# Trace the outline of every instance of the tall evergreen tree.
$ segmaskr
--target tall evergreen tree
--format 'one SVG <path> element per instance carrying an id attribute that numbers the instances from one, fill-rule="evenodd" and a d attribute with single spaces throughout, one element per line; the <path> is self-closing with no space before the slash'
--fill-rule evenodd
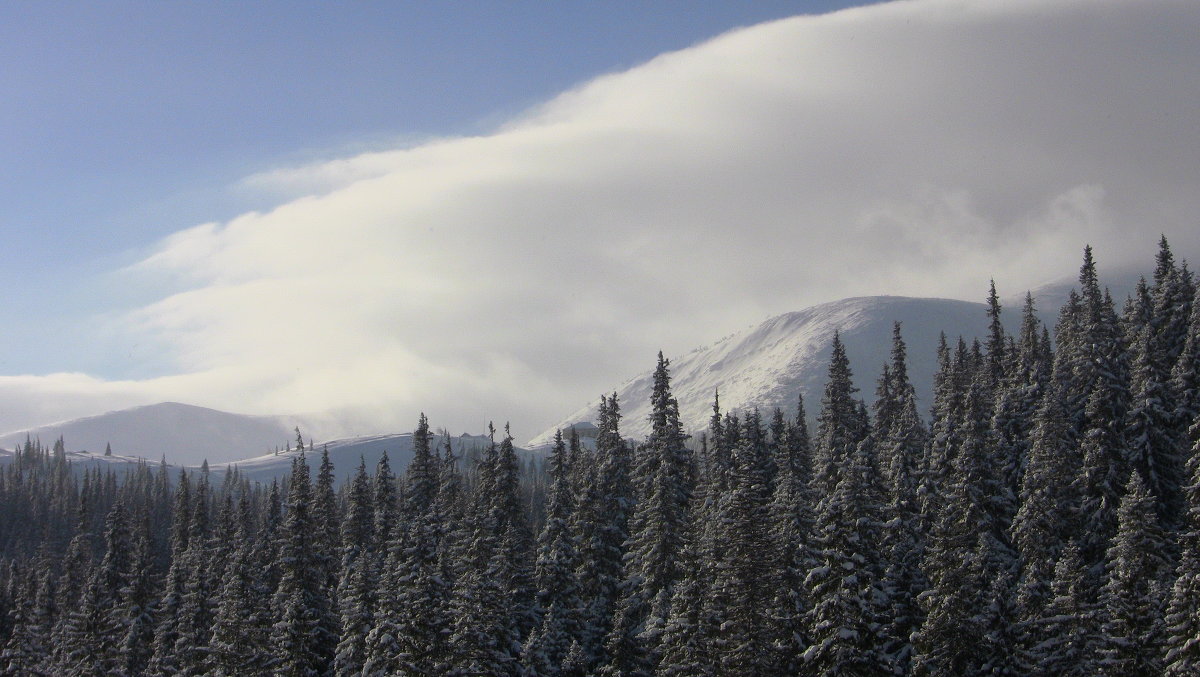
<path id="1" fill-rule="evenodd" d="M 853 397 L 852 373 L 839 337 L 835 334 L 828 378 L 818 423 L 816 487 L 822 492 L 816 510 L 815 543 L 818 565 L 809 572 L 806 583 L 812 600 L 809 615 L 811 642 L 803 655 L 808 671 L 818 674 L 890 674 L 893 668 L 884 648 L 888 643 L 881 619 L 890 604 L 882 588 L 881 534 L 882 526 L 883 488 L 875 458 L 874 446 L 863 427 L 862 412 Z"/>
<path id="2" fill-rule="evenodd" d="M 629 518 L 634 499 L 629 473 L 632 461 L 629 447 L 619 434 L 620 407 L 615 393 L 601 398 L 594 465 L 576 511 L 572 527 L 581 548 L 577 578 L 580 582 L 583 613 L 579 654 L 589 668 L 605 662 L 604 641 L 613 628 L 613 618 L 625 573 L 624 557 L 628 540 Z"/>
<path id="3" fill-rule="evenodd" d="M 814 546 L 815 499 L 810 484 L 812 473 L 811 455 L 803 399 L 801 395 L 798 399 L 796 418 L 784 427 L 779 447 L 788 450 L 784 458 L 777 463 L 778 469 L 774 490 L 768 510 L 771 561 L 774 568 L 770 581 L 772 598 L 769 602 L 772 623 L 775 658 L 773 664 L 776 670 L 792 674 L 801 669 L 800 657 L 808 646 L 807 617 L 810 601 L 804 581 L 817 562 Z M 711 522 L 706 514 L 695 517 L 702 525 Z"/>
<path id="4" fill-rule="evenodd" d="M 273 658 L 268 641 L 271 622 L 271 591 L 267 590 L 261 572 L 255 565 L 261 556 L 255 551 L 263 546 L 253 535 L 253 517 L 248 496 L 244 492 L 239 500 L 239 526 L 235 542 L 236 549 L 218 593 L 217 607 L 210 654 L 205 666 L 212 674 L 232 677 L 236 675 L 269 675 Z"/>
<path id="5" fill-rule="evenodd" d="M 1126 426 L 1129 460 L 1133 467 L 1141 473 L 1149 490 L 1159 501 L 1158 515 L 1164 527 L 1174 529 L 1182 512 L 1181 481 L 1182 463 L 1178 450 L 1178 441 L 1174 434 L 1174 409 L 1165 373 L 1153 341 L 1154 333 L 1152 326 L 1145 325 L 1134 348 L 1135 358 L 1133 370 L 1133 395 Z"/>
<path id="6" fill-rule="evenodd" d="M 560 430 L 556 432 L 554 444 L 548 461 L 551 487 L 545 524 L 538 540 L 538 556 L 535 568 L 538 606 L 543 613 L 538 635 L 540 639 L 536 653 L 543 662 L 540 673 L 551 672 L 561 664 L 572 642 L 579 639 L 578 617 L 581 605 L 576 571 L 579 563 L 578 544 L 571 530 L 571 521 L 574 511 L 574 499 L 572 495 L 568 452 Z M 533 652 L 527 649 L 525 653 L 527 665 Z"/>
<path id="7" fill-rule="evenodd" d="M 614 631 L 625 633 L 626 637 L 611 637 L 607 643 L 625 652 L 644 653 L 648 665 L 653 665 L 660 633 L 670 612 L 669 601 L 675 584 L 682 576 L 678 560 L 689 517 L 689 508 L 695 485 L 695 466 L 679 417 L 678 403 L 671 392 L 669 362 L 659 352 L 651 396 L 650 433 L 638 452 L 638 501 L 631 520 L 627 560 L 627 578 Z M 613 655 L 610 650 L 610 667 L 604 674 L 619 674 L 643 659 Z"/>
<path id="8" fill-rule="evenodd" d="M 1162 674 L 1162 659 L 1163 627 L 1162 614 L 1166 591 L 1163 583 L 1167 565 L 1164 555 L 1165 537 L 1159 526 L 1155 508 L 1155 501 L 1140 473 L 1132 472 L 1120 505 L 1118 530 L 1106 555 L 1107 566 L 1100 599 L 1103 609 L 1103 626 L 1104 642 L 1100 664 L 1103 674 L 1133 676 Z"/>
<path id="9" fill-rule="evenodd" d="M 890 381 L 887 392 L 892 401 L 885 406 L 877 405 L 877 409 L 891 412 L 887 417 L 877 416 L 874 434 L 877 440 L 887 503 L 885 512 L 890 518 L 885 522 L 882 538 L 886 564 L 884 587 L 891 601 L 891 608 L 886 615 L 888 624 L 887 635 L 895 644 L 887 649 L 902 671 L 906 670 L 912 650 L 910 637 L 921 623 L 921 612 L 916 600 L 927 584 L 920 567 L 923 548 L 920 526 L 919 488 L 921 477 L 921 457 L 927 441 L 927 433 L 917 411 L 915 391 L 908 376 L 906 347 L 897 321 L 893 329 L 892 361 L 884 377 Z"/>
<path id="10" fill-rule="evenodd" d="M 316 519 L 313 515 L 313 489 L 309 470 L 302 452 L 293 461 L 287 505 L 282 531 L 282 546 L 280 562 L 281 577 L 274 596 L 274 606 L 277 620 L 271 628 L 270 641 L 274 657 L 272 668 L 275 674 L 294 676 L 323 674 L 332 660 L 337 641 L 335 631 L 327 624 L 330 617 L 330 602 L 323 578 L 322 563 L 314 549 Z"/>
<path id="11" fill-rule="evenodd" d="M 1179 538 L 1179 544 L 1182 551 L 1165 617 L 1165 652 L 1166 674 L 1180 676 L 1200 673 L 1200 614 L 1196 614 L 1200 606 L 1200 454 L 1195 452 L 1200 446 L 1200 419 L 1192 427 L 1190 431 L 1193 441 L 1193 453 L 1189 462 L 1189 482 L 1185 488 L 1187 510 Z"/>
<path id="12" fill-rule="evenodd" d="M 346 507 L 341 528 L 342 548 L 341 576 L 339 581 L 337 600 L 340 617 L 341 637 L 335 653 L 334 670 L 336 674 L 358 674 L 367 660 L 366 638 L 374 622 L 374 601 L 375 585 L 372 549 L 374 508 L 370 480 L 366 470 L 365 460 L 361 460 L 347 492 Z"/>

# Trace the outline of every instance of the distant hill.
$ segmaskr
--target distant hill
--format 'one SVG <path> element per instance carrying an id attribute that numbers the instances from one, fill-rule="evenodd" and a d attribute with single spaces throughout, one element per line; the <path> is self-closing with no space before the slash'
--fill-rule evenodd
<path id="1" fill-rule="evenodd" d="M 313 450 L 304 452 L 312 474 L 316 475 L 322 447 L 328 449 L 338 483 L 342 483 L 352 477 L 361 460 L 372 474 L 383 453 L 387 452 L 393 473 L 402 475 L 413 457 L 412 432 L 342 439 L 316 445 Z M 293 450 L 210 464 L 210 472 L 219 478 L 228 470 L 235 467 L 242 476 L 254 482 L 268 483 L 275 479 L 281 479 L 290 473 L 293 460 L 302 452 Z M 139 464 L 148 463 L 156 469 L 160 461 L 125 455 L 104 456 L 103 451 L 67 451 L 66 457 L 76 471 L 92 469 L 110 469 L 119 473 L 133 469 Z M 471 461 L 491 443 L 487 436 L 463 434 L 449 438 L 452 449 L 460 459 L 460 469 L 467 470 Z M 200 464 L 167 463 L 173 480 L 181 466 L 196 470 Z M 0 467 L 9 463 L 15 458 L 13 451 L 0 449 Z M 433 447 L 440 453 L 446 437 L 434 436 Z M 532 453 L 519 447 L 518 454 L 526 458 Z"/>
<path id="2" fill-rule="evenodd" d="M 11 449 L 24 443 L 27 437 L 41 440 L 43 446 L 51 446 L 61 436 L 68 451 L 86 451 L 101 455 L 110 444 L 114 454 L 158 461 L 164 454 L 172 464 L 199 464 L 206 459 L 211 463 L 219 463 L 257 455 L 295 441 L 294 428 L 299 424 L 303 433 L 304 425 L 298 419 L 280 416 L 249 416 L 173 402 L 131 408 L 0 435 L 0 448 Z"/>
<path id="3" fill-rule="evenodd" d="M 332 441 L 316 445 L 313 451 L 306 451 L 306 460 L 314 477 L 322 448 L 327 448 L 339 482 L 349 479 L 357 469 L 361 459 L 372 474 L 382 455 L 386 450 L 393 473 L 402 474 L 413 457 L 413 433 L 404 433 L 359 437 Z M 209 466 L 213 472 L 224 472 L 227 468 L 236 466 L 240 474 L 253 481 L 266 482 L 289 473 L 293 460 L 300 452 L 293 450 L 288 452 L 273 453 Z M 463 435 L 449 437 L 453 452 L 460 457 L 467 456 L 472 457 L 487 447 L 490 441 L 486 435 Z M 445 437 L 435 436 L 432 441 L 435 450 L 440 451 Z M 467 470 L 465 462 L 460 460 L 460 469 Z M 519 453 L 527 453 L 522 448 Z"/>

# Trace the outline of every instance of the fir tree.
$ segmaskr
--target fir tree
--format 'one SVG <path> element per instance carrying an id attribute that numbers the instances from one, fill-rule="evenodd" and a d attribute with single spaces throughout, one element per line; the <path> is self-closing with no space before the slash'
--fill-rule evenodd
<path id="1" fill-rule="evenodd" d="M 603 642 L 612 630 L 614 613 L 625 574 L 624 557 L 628 536 L 629 514 L 634 503 L 629 472 L 631 461 L 628 445 L 621 439 L 619 432 L 620 411 L 617 396 L 601 397 L 595 460 L 576 510 L 572 528 L 581 549 L 577 575 L 583 612 L 581 620 L 579 656 L 589 670 L 605 660 Z"/>
<path id="2" fill-rule="evenodd" d="M 1196 614 L 1200 606 L 1200 454 L 1195 453 L 1200 444 L 1200 420 L 1191 427 L 1191 436 L 1195 441 L 1189 465 L 1190 482 L 1185 487 L 1187 511 L 1179 537 L 1179 543 L 1182 551 L 1165 617 L 1165 652 L 1166 674 L 1180 676 L 1200 673 L 1200 615 Z"/>
<path id="3" fill-rule="evenodd" d="M 801 670 L 799 658 L 808 645 L 806 617 L 811 604 L 804 583 L 807 573 L 817 565 L 813 536 L 815 499 L 809 485 L 812 473 L 809 446 L 803 400 L 800 396 L 794 421 L 784 428 L 782 441 L 779 446 L 790 451 L 786 462 L 780 462 L 773 495 L 768 509 L 771 562 L 774 568 L 770 581 L 772 585 L 770 605 L 775 657 L 773 664 L 775 669 L 791 674 Z M 701 524 L 709 523 L 708 516 L 697 516 Z"/>
<path id="4" fill-rule="evenodd" d="M 1070 442 L 1065 408 L 1057 388 L 1052 388 L 1044 400 L 1036 418 L 1027 470 L 1023 475 L 1020 496 L 1020 506 L 1012 526 L 1012 541 L 1018 552 L 1020 564 L 1019 591 L 1016 602 L 1018 641 L 1022 650 L 1030 652 L 1043 641 L 1039 627 L 1043 614 L 1043 607 L 1050 594 L 1049 585 L 1056 564 L 1060 559 L 1066 536 L 1078 530 L 1080 496 L 1077 487 L 1070 479 L 1076 475 L 1080 460 L 1075 446 Z M 1037 656 L 1027 657 L 1030 670 L 1038 663 Z"/>
<path id="5" fill-rule="evenodd" d="M 263 546 L 252 536 L 252 515 L 248 498 L 244 493 L 239 502 L 239 527 L 236 538 L 236 550 L 219 591 L 210 655 L 206 666 L 213 674 L 225 676 L 270 674 L 268 667 L 273 662 L 268 641 L 271 622 L 270 609 L 270 595 L 255 564 L 259 557 L 255 550 Z"/>
<path id="6" fill-rule="evenodd" d="M 579 586 L 576 576 L 578 565 L 578 544 L 571 531 L 570 525 L 574 509 L 574 501 L 571 492 L 567 449 L 560 431 L 556 431 L 554 444 L 548 463 L 552 483 L 545 524 L 538 540 L 538 557 L 535 568 L 539 609 L 543 610 L 543 619 L 538 634 L 538 661 L 545 661 L 539 669 L 542 674 L 560 665 L 572 642 L 579 638 L 578 615 L 580 607 Z"/>
<path id="7" fill-rule="evenodd" d="M 1095 623 L 1096 612 L 1090 601 L 1092 587 L 1078 547 L 1073 541 L 1064 548 L 1055 566 L 1049 594 L 1044 607 L 1029 634 L 1038 640 L 1026 652 L 1027 675 L 1068 676 L 1087 677 L 1098 673 L 1097 656 L 1098 650 Z"/>
<path id="8" fill-rule="evenodd" d="M 838 483 L 838 469 L 842 467 L 866 434 L 861 428 L 857 409 L 858 403 L 854 396 L 857 391 L 853 384 L 849 363 L 839 335 L 835 333 L 833 340 L 828 375 L 819 415 L 814 464 L 816 488 L 820 494 L 830 494 Z"/>
<path id="9" fill-rule="evenodd" d="M 341 529 L 342 549 L 341 576 L 339 581 L 337 600 L 340 617 L 341 637 L 335 653 L 334 669 L 337 674 L 355 674 L 360 672 L 367 658 L 366 638 L 374 622 L 374 596 L 375 588 L 371 555 L 374 512 L 370 481 L 366 471 L 365 460 L 360 459 L 360 464 L 351 482 Z"/>
<path id="10" fill-rule="evenodd" d="M 893 671 L 892 659 L 883 652 L 889 641 L 881 622 L 884 611 L 890 604 L 882 588 L 881 535 L 882 492 L 869 441 L 865 441 L 843 460 L 834 490 L 821 498 L 817 508 L 816 545 L 818 565 L 809 572 L 806 582 L 812 602 L 809 618 L 811 641 L 803 656 L 807 673 L 820 674 L 887 675 Z"/>
<path id="11" fill-rule="evenodd" d="M 610 655 L 610 666 L 606 674 L 622 674 L 643 661 L 652 666 L 659 633 L 665 624 L 674 585 L 682 575 L 678 561 L 695 481 L 694 463 L 679 418 L 678 404 L 670 389 L 669 361 L 659 352 L 651 397 L 650 434 L 638 452 L 638 501 L 631 521 L 627 561 L 627 578 L 622 594 L 619 618 L 613 631 L 624 635 L 610 638 L 608 645 L 620 648 L 623 656 Z"/>
<path id="12" fill-rule="evenodd" d="M 1174 413 L 1165 374 L 1153 342 L 1153 328 L 1148 325 L 1142 331 L 1135 346 L 1135 359 L 1133 371 L 1133 396 L 1126 427 L 1130 464 L 1142 474 L 1149 490 L 1160 502 L 1158 513 L 1164 527 L 1171 530 L 1175 527 L 1182 511 L 1182 499 L 1180 491 L 1182 463 L 1177 450 L 1178 442 L 1173 433 Z"/>
<path id="13" fill-rule="evenodd" d="M 1100 593 L 1100 601 L 1103 607 L 1103 626 L 1104 642 L 1100 667 L 1105 675 L 1156 675 L 1162 672 L 1163 612 L 1164 592 L 1162 583 L 1167 563 L 1163 555 L 1165 539 L 1157 520 L 1154 497 L 1149 491 L 1140 473 L 1132 472 L 1120 505 L 1118 530 L 1106 555 L 1105 581 Z"/>
<path id="14" fill-rule="evenodd" d="M 312 495 L 312 485 L 308 467 L 301 452 L 293 461 L 287 507 L 282 530 L 282 546 L 280 561 L 281 577 L 274 596 L 274 606 L 277 620 L 271 628 L 270 641 L 274 657 L 272 669 L 276 674 L 297 676 L 323 674 L 332 659 L 336 642 L 336 633 L 325 624 L 329 616 L 329 601 L 322 577 L 321 563 L 313 547 L 316 534 Z"/>

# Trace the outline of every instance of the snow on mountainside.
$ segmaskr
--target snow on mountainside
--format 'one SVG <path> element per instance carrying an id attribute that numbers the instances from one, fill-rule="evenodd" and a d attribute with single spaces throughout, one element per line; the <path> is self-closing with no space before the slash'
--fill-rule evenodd
<path id="1" fill-rule="evenodd" d="M 361 461 L 365 462 L 368 472 L 373 473 L 382 454 L 386 451 L 392 472 L 398 475 L 403 474 L 413 456 L 413 433 L 403 433 L 349 438 L 316 445 L 314 451 L 306 451 L 306 460 L 314 477 L 320 462 L 321 449 L 327 447 L 338 483 L 350 480 Z M 222 473 L 228 468 L 236 466 L 240 474 L 252 481 L 267 482 L 274 478 L 281 478 L 290 472 L 292 461 L 300 452 L 293 450 L 211 465 L 211 471 Z M 460 471 L 468 468 L 463 456 L 473 456 L 491 444 L 488 436 L 464 434 L 450 437 L 451 449 L 459 458 Z M 439 435 L 432 438 L 433 449 L 440 453 L 445 438 Z"/>
<path id="2" fill-rule="evenodd" d="M 874 384 L 884 363 L 889 361 L 893 323 L 900 320 L 908 349 L 909 371 L 922 407 L 928 407 L 939 333 L 944 331 L 951 340 L 960 335 L 968 339 L 984 334 L 987 324 L 985 304 L 946 299 L 879 296 L 846 299 L 776 316 L 758 326 L 737 333 L 671 361 L 672 386 L 686 430 L 695 435 L 705 429 L 710 418 L 714 392 L 719 388 L 722 411 L 746 411 L 756 407 L 766 413 L 778 406 L 793 415 L 798 394 L 803 393 L 809 416 L 816 414 L 822 392 L 834 331 L 840 331 L 861 396 L 869 402 L 874 400 Z M 648 370 L 616 389 L 622 412 L 621 430 L 624 437 L 643 438 L 649 431 L 648 416 L 653 369 Z M 594 403 L 578 410 L 527 443 L 532 449 L 551 443 L 555 430 L 582 421 L 595 421 L 599 392 Z M 1005 314 L 1006 325 L 1014 328 L 1019 320 L 1019 307 L 1009 306 Z"/>
<path id="3" fill-rule="evenodd" d="M 348 481 L 353 475 L 361 461 L 365 463 L 369 472 L 373 472 L 383 453 L 387 452 L 393 473 L 402 476 L 413 456 L 412 432 L 341 439 L 315 445 L 315 450 L 305 452 L 311 475 L 315 477 L 320 461 L 320 450 L 327 447 L 337 483 Z M 301 452 L 294 450 L 218 463 L 210 463 L 210 472 L 219 479 L 228 469 L 236 467 L 240 475 L 253 482 L 268 483 L 274 479 L 282 479 L 290 474 L 292 462 Z M 156 469 L 159 462 L 135 456 L 119 455 L 105 456 L 102 452 L 80 451 L 68 451 L 65 456 L 75 471 L 102 469 L 115 471 L 119 475 L 146 462 Z M 450 438 L 451 447 L 460 460 L 460 469 L 468 470 L 469 459 L 475 457 L 491 443 L 487 436 L 464 434 Z M 0 449 L 0 467 L 12 462 L 15 456 L 13 451 Z M 434 436 L 434 447 L 440 454 L 445 437 Z M 180 464 L 169 463 L 171 480 L 175 479 Z M 193 471 L 200 469 L 198 464 L 182 464 Z M 525 456 L 530 452 L 518 447 L 518 455 Z"/>
<path id="4" fill-rule="evenodd" d="M 178 403 L 169 402 L 121 410 L 0 435 L 0 447 L 11 449 L 24 443 L 27 436 L 41 440 L 43 446 L 51 446 L 61 436 L 68 451 L 87 451 L 101 455 L 109 443 L 116 455 L 141 457 L 156 461 L 165 455 L 171 464 L 198 464 L 205 460 L 216 463 L 244 458 L 275 448 L 295 439 L 294 427 L 299 425 L 303 431 L 304 423 L 287 417 L 249 416 Z"/>

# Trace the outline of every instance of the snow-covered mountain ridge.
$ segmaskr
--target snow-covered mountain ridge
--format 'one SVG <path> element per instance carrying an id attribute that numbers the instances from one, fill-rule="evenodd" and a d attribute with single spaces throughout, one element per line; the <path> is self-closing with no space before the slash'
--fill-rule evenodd
<path id="1" fill-rule="evenodd" d="M 365 463 L 369 472 L 373 473 L 383 453 L 387 453 L 392 471 L 398 475 L 403 473 L 413 456 L 413 433 L 400 433 L 339 439 L 316 445 L 313 450 L 304 451 L 311 473 L 315 476 L 320 460 L 321 450 L 327 448 L 337 482 L 349 480 L 360 463 Z M 274 479 L 281 479 L 291 472 L 292 463 L 302 452 L 296 448 L 248 458 L 210 464 L 210 471 L 214 477 L 222 477 L 227 471 L 235 467 L 241 476 L 253 482 L 268 483 Z M 101 452 L 85 451 L 66 451 L 65 456 L 76 471 L 100 469 L 122 473 L 146 462 L 157 468 L 159 461 L 138 456 L 114 454 L 108 457 Z M 449 438 L 452 450 L 460 458 L 472 456 L 486 448 L 490 443 L 488 436 L 464 434 Z M 167 462 L 173 480 L 180 466 L 198 471 L 200 464 Z M 0 467 L 12 462 L 15 456 L 13 451 L 0 448 Z M 434 448 L 440 452 L 445 438 L 439 435 L 433 439 Z M 459 467 L 465 470 L 467 462 L 462 460 Z M 518 449 L 519 454 L 528 454 L 526 450 Z M 70 441 L 64 440 L 70 449 Z"/>
<path id="2" fill-rule="evenodd" d="M 714 393 L 718 390 L 723 411 L 747 411 L 755 407 L 767 412 L 778 406 L 790 414 L 795 411 L 797 397 L 803 392 L 809 416 L 815 415 L 823 387 L 833 334 L 839 331 L 863 397 L 869 402 L 874 400 L 874 384 L 884 363 L 889 361 L 893 323 L 899 320 L 908 350 L 910 373 L 921 402 L 927 405 L 935 366 L 938 335 L 943 332 L 952 339 L 960 335 L 969 338 L 983 335 L 987 325 L 985 304 L 950 299 L 877 296 L 845 299 L 775 316 L 752 328 L 731 335 L 711 345 L 671 360 L 672 387 L 685 426 L 693 435 L 705 429 L 711 414 Z M 640 439 L 649 432 L 649 403 L 653 372 L 651 368 L 615 389 L 622 408 L 621 434 Z M 550 444 L 556 429 L 595 419 L 599 393 L 595 403 L 579 408 L 555 426 L 533 438 L 527 445 L 532 449 Z M 1010 307 L 1005 314 L 1006 324 L 1015 325 L 1020 309 Z"/>
<path id="3" fill-rule="evenodd" d="M 242 415 L 176 402 L 164 403 L 130 408 L 4 434 L 0 435 L 0 447 L 10 449 L 23 444 L 27 436 L 49 447 L 60 437 L 64 438 L 69 450 L 102 453 L 109 444 L 115 454 L 156 460 L 165 455 L 171 463 L 198 464 L 206 459 L 213 464 L 259 454 L 295 440 L 294 428 L 305 424 L 294 417 Z"/>

